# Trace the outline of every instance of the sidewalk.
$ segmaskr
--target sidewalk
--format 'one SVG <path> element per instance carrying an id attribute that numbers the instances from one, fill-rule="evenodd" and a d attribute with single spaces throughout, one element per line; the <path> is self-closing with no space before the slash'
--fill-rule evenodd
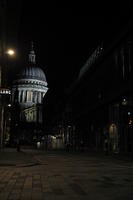
<path id="1" fill-rule="evenodd" d="M 53 151 L 42 151 L 34 149 L 22 149 L 22 152 L 16 152 L 16 149 L 4 149 L 0 154 L 0 163 L 4 163 L 8 160 L 8 163 L 20 166 L 20 164 L 25 164 L 29 163 L 35 159 L 40 159 L 40 164 L 34 167 L 11 167 L 13 166 L 5 167 L 0 167 L 0 200 L 66 200 L 70 199 L 75 200 L 95 200 L 99 199 L 106 200 L 128 200 L 133 198 L 133 192 L 132 188 L 133 184 L 133 167 L 132 163 L 122 162 L 116 159 L 114 159 L 112 155 L 105 156 L 103 152 L 75 152 Z"/>
<path id="2" fill-rule="evenodd" d="M 35 159 L 32 155 L 28 154 L 22 150 L 19 152 L 17 152 L 16 148 L 4 148 L 0 150 L 0 166 L 22 166 L 33 165 L 37 164 L 37 160 L 35 160 Z"/>

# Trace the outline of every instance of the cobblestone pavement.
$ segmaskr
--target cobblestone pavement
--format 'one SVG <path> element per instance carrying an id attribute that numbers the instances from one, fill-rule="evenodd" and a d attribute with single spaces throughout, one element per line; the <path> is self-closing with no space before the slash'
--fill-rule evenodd
<path id="1" fill-rule="evenodd" d="M 118 160 L 111 157 L 101 156 L 103 157 L 96 156 L 92 156 L 81 154 L 73 154 L 59 153 L 31 152 L 33 151 L 27 153 L 34 156 L 38 161 L 38 165 L 26 166 L 25 167 L 19 166 L 0 166 L 0 200 L 43 200 L 41 199 L 48 200 L 100 200 L 98 199 L 107 200 L 133 200 L 133 162 L 127 162 L 122 160 Z"/>

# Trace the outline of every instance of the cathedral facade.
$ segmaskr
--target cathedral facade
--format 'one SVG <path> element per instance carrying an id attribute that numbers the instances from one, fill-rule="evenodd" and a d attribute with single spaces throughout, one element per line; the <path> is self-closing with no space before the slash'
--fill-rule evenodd
<path id="1" fill-rule="evenodd" d="M 12 90 L 12 105 L 14 105 L 14 111 L 18 106 L 19 108 L 19 115 L 16 120 L 13 120 L 14 126 L 19 126 L 21 127 L 19 131 L 19 132 L 22 132 L 22 128 L 24 133 L 25 131 L 27 136 L 31 131 L 29 139 L 30 138 L 31 140 L 33 137 L 36 138 L 36 132 L 38 132 L 42 131 L 43 116 L 42 109 L 42 105 L 43 99 L 47 91 L 48 90 L 46 77 L 42 69 L 36 65 L 36 59 L 35 53 L 33 47 L 33 43 L 29 54 L 29 61 L 26 67 L 22 68 L 24 69 L 18 73 L 17 78 L 13 81 Z M 20 133 L 21 137 L 25 137 L 25 135 L 26 134 Z M 29 130 L 27 130 L 28 128 L 29 126 Z"/>

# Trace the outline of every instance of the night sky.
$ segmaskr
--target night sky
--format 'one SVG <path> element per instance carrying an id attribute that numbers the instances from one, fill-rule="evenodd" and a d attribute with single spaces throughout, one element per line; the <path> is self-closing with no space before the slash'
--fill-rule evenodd
<path id="1" fill-rule="evenodd" d="M 57 95 L 61 95 L 65 87 L 69 86 L 77 75 L 80 69 L 93 51 L 97 46 L 103 42 L 106 43 L 110 42 L 121 29 L 127 22 L 130 18 L 130 12 L 124 12 L 131 8 L 130 7 L 120 6 L 114 9 L 114 6 L 110 5 L 104 5 L 105 7 L 97 5 L 86 4 L 82 1 L 78 3 L 68 3 L 66 4 L 64 3 L 60 4 L 55 1 L 54 5 L 51 1 L 45 1 L 40 0 L 36 1 L 22 1 L 22 5 L 20 25 L 19 30 L 19 40 L 21 56 L 21 66 L 27 58 L 29 47 L 29 43 L 32 39 L 35 44 L 36 58 L 37 64 L 44 70 L 48 82 L 48 86 L 53 93 Z"/>

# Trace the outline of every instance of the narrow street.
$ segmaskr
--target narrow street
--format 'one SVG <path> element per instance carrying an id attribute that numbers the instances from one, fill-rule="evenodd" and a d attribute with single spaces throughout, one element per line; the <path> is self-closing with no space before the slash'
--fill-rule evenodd
<path id="1" fill-rule="evenodd" d="M 70 199 L 75 200 L 79 199 L 94 200 L 100 199 L 105 200 L 131 200 L 133 195 L 133 189 L 132 191 L 133 181 L 133 161 L 127 161 L 123 159 L 118 159 L 111 156 L 97 155 L 93 155 L 85 153 L 79 153 L 53 152 L 47 152 L 32 150 L 24 150 L 24 155 L 20 163 L 18 161 L 17 165 L 8 166 L 7 163 L 4 167 L 4 164 L 0 165 L 0 199 L 3 200 L 41 200 L 39 199 L 54 200 L 58 199 L 65 200 Z M 28 163 L 28 157 L 30 162 Z"/>

